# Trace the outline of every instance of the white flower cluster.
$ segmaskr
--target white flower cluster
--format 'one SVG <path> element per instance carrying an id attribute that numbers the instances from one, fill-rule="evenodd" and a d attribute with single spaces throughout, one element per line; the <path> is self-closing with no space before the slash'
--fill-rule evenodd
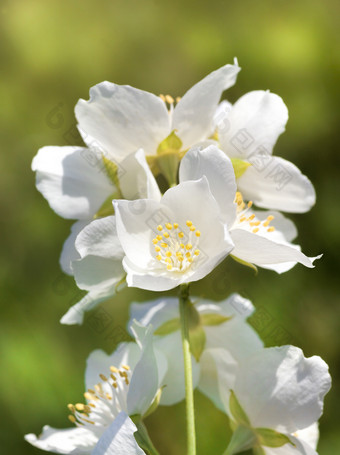
<path id="1" fill-rule="evenodd" d="M 287 108 L 280 97 L 267 91 L 253 91 L 240 98 L 234 105 L 220 100 L 223 92 L 234 84 L 240 68 L 236 62 L 216 70 L 190 89 L 181 99 L 155 95 L 130 87 L 103 82 L 90 89 L 90 101 L 80 100 L 75 109 L 79 129 L 86 147 L 43 147 L 33 160 L 32 167 L 36 174 L 36 186 L 56 213 L 65 218 L 76 220 L 64 245 L 60 260 L 63 271 L 73 276 L 79 288 L 88 291 L 82 300 L 69 309 L 60 321 L 65 324 L 81 324 L 86 311 L 112 296 L 121 284 L 151 291 L 165 291 L 202 279 L 229 255 L 245 265 L 285 272 L 298 263 L 311 268 L 316 257 L 307 257 L 293 241 L 297 234 L 294 224 L 279 212 L 303 213 L 315 204 L 314 188 L 310 182 L 292 163 L 272 155 L 273 148 L 288 119 Z M 218 303 L 193 297 L 187 300 L 190 346 L 192 357 L 192 383 L 229 417 L 233 435 L 223 455 L 232 455 L 250 449 L 257 455 L 312 455 L 317 453 L 318 421 L 322 413 L 323 399 L 331 386 L 327 365 L 320 357 L 305 358 L 301 350 L 292 346 L 265 348 L 257 333 L 246 321 L 255 310 L 251 302 L 234 293 L 225 300 Z M 181 320 L 178 299 L 161 298 L 147 303 L 131 304 L 131 319 L 127 325 L 135 342 L 121 343 L 111 356 L 97 350 L 89 356 L 85 377 L 85 403 L 68 404 L 72 428 L 60 430 L 45 426 L 40 436 L 26 435 L 26 441 L 43 450 L 64 454 L 125 455 L 156 453 L 142 420 L 160 405 L 171 405 L 185 398 L 185 376 L 180 334 Z"/>

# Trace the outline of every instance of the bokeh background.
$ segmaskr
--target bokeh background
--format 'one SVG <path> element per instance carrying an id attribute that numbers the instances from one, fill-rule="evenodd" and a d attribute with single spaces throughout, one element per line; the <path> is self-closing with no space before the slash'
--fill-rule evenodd
<path id="1" fill-rule="evenodd" d="M 159 94 L 183 95 L 188 88 L 207 74 L 237 57 L 242 68 L 237 83 L 226 95 L 231 102 L 252 89 L 268 89 L 282 96 L 289 109 L 290 117 L 285 134 L 277 142 L 275 153 L 292 161 L 314 182 L 318 197 L 316 206 L 306 215 L 292 216 L 299 229 L 299 241 L 308 255 L 325 254 L 313 271 L 299 266 L 282 276 L 261 269 L 256 277 L 253 271 L 228 260 L 200 284 L 193 285 L 193 291 L 218 300 L 235 290 L 251 299 L 258 309 L 251 321 L 269 345 L 293 343 L 301 347 L 307 356 L 319 354 L 329 363 L 334 382 L 333 389 L 326 398 L 319 448 L 320 455 L 340 454 L 339 411 L 339 374 L 340 312 L 339 279 L 340 223 L 339 200 L 340 191 L 338 143 L 339 139 L 337 90 L 339 86 L 339 37 L 337 32 L 339 11 L 336 0 L 258 1 L 221 1 L 91 0 L 74 1 L 58 0 L 0 0 L 0 126 L 1 130 L 0 183 L 1 242 L 0 273 L 1 288 L 0 355 L 1 454 L 39 454 L 38 450 L 25 443 L 23 435 L 29 432 L 39 433 L 44 423 L 61 428 L 68 425 L 66 404 L 82 400 L 84 367 L 87 355 L 96 347 L 110 351 L 124 338 L 129 302 L 154 297 L 149 293 L 127 289 L 89 315 L 82 327 L 61 326 L 58 319 L 80 297 L 72 279 L 60 273 L 58 259 L 63 241 L 68 234 L 71 222 L 58 218 L 35 188 L 30 163 L 38 148 L 45 145 L 82 144 L 75 131 L 74 106 L 80 97 L 87 99 L 90 86 L 104 80 L 130 85 Z M 161 408 L 146 421 L 155 444 L 163 455 L 184 453 L 184 405 L 180 404 L 171 408 Z M 230 436 L 227 419 L 197 392 L 196 396 L 199 455 L 222 453 Z"/>

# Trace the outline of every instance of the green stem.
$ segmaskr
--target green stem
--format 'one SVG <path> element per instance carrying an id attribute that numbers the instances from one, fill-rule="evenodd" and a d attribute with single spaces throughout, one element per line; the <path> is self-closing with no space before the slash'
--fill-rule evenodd
<path id="1" fill-rule="evenodd" d="M 180 286 L 179 295 L 179 302 L 181 326 L 182 341 L 184 364 L 185 383 L 186 405 L 186 414 L 187 436 L 187 455 L 196 455 L 196 446 L 195 423 L 194 402 L 192 376 L 192 367 L 189 337 L 189 326 L 187 306 L 189 302 L 189 284 L 184 284 Z"/>

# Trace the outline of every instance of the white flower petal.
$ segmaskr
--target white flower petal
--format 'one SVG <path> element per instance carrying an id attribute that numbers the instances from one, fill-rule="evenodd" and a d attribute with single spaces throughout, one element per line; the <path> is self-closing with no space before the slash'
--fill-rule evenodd
<path id="1" fill-rule="evenodd" d="M 163 405 L 172 405 L 183 400 L 185 396 L 184 369 L 183 351 L 180 331 L 178 331 L 168 335 L 160 337 L 155 337 L 154 344 L 166 357 L 168 365 L 168 369 L 161 383 L 165 386 L 162 392 L 160 403 Z M 200 366 L 192 356 L 192 364 L 193 386 L 194 388 L 198 385 Z"/>
<path id="2" fill-rule="evenodd" d="M 32 163 L 32 170 L 36 172 L 36 184 L 37 188 L 48 201 L 52 209 L 59 215 L 65 218 L 74 219 L 91 219 L 101 206 L 108 196 L 114 192 L 115 188 L 103 170 L 102 166 L 98 167 L 98 159 L 101 164 L 101 160 L 98 156 L 95 164 L 88 159 L 89 150 L 81 147 L 56 147 L 48 146 L 39 150 Z"/>
<path id="3" fill-rule="evenodd" d="M 183 274 L 168 273 L 162 268 L 159 270 L 144 270 L 140 269 L 126 257 L 123 259 L 123 266 L 127 274 L 126 280 L 128 287 L 136 287 L 142 289 L 154 291 L 163 291 L 172 289 L 183 283 L 187 276 Z"/>
<path id="4" fill-rule="evenodd" d="M 254 354 L 242 364 L 238 372 L 234 390 L 237 398 L 250 419 L 252 426 L 270 428 L 282 432 L 293 433 L 297 430 L 305 428 L 318 420 L 322 413 L 324 396 L 329 390 L 331 383 L 327 365 L 320 357 L 316 356 L 305 358 L 301 349 L 291 346 L 284 346 L 277 348 L 267 348 Z"/>
<path id="5" fill-rule="evenodd" d="M 302 174 L 300 170 L 292 163 L 279 157 L 259 154 L 259 156 L 254 156 L 247 159 L 252 163 L 237 181 L 238 187 L 245 199 L 253 201 L 258 207 L 275 209 L 293 213 L 302 213 L 308 211 L 315 203 L 316 197 L 314 187 L 308 178 Z"/>
<path id="6" fill-rule="evenodd" d="M 238 73 L 241 69 L 237 65 L 226 65 L 211 73 L 191 88 L 183 97 L 174 109 L 172 129 L 176 129 L 178 135 L 181 139 L 183 143 L 183 148 L 185 149 L 198 142 L 205 139 L 212 131 L 214 115 L 223 91 L 234 85 Z"/>
<path id="7" fill-rule="evenodd" d="M 145 455 L 145 453 L 138 445 L 134 437 L 134 434 L 137 430 L 137 428 L 127 414 L 121 412 L 116 418 L 110 426 L 104 433 L 100 439 L 92 454 L 93 455 Z"/>
<path id="8" fill-rule="evenodd" d="M 136 343 L 132 342 L 124 342 L 119 344 L 115 351 L 109 355 L 105 352 L 99 349 L 92 351 L 87 360 L 87 364 L 85 374 L 85 383 L 86 389 L 93 389 L 94 385 L 103 380 L 98 376 L 103 373 L 106 377 L 110 375 L 110 367 L 113 366 L 119 368 L 123 365 L 127 365 L 132 369 L 134 369 L 141 355 L 140 349 Z"/>
<path id="9" fill-rule="evenodd" d="M 220 212 L 219 207 L 215 199 L 211 193 L 207 178 L 204 176 L 199 180 L 182 182 L 175 187 L 168 190 L 164 195 L 161 202 L 163 206 L 168 208 L 173 213 L 176 218 L 174 221 L 178 222 L 181 229 L 185 228 L 186 220 L 191 220 L 196 227 L 201 233 L 199 244 L 199 248 L 206 256 L 208 261 L 225 250 L 225 256 L 233 246 L 231 241 L 226 236 L 223 224 L 220 219 Z"/>
<path id="10" fill-rule="evenodd" d="M 140 358 L 133 371 L 132 377 L 131 377 L 127 399 L 128 415 L 133 415 L 137 414 L 142 415 L 148 410 L 155 396 L 159 386 L 158 368 L 155 353 L 153 347 L 153 338 L 151 326 L 149 327 L 146 332 L 143 340 L 141 340 L 142 346 L 142 353 Z M 138 323 L 135 321 L 132 327 L 133 330 Z"/>
<path id="11" fill-rule="evenodd" d="M 46 425 L 43 428 L 42 434 L 38 437 L 33 434 L 29 434 L 25 435 L 25 440 L 34 446 L 40 449 L 60 454 L 90 454 L 96 443 L 97 439 L 92 432 L 82 428 L 56 429 Z"/>
<path id="12" fill-rule="evenodd" d="M 213 144 L 202 150 L 196 147 L 188 151 L 182 160 L 180 165 L 179 174 L 180 182 L 191 180 L 197 180 L 204 176 L 207 178 L 211 192 L 219 206 L 223 219 L 230 226 L 235 218 L 236 214 L 235 195 L 237 187 L 236 186 L 235 176 L 232 164 L 228 157 Z"/>
<path id="13" fill-rule="evenodd" d="M 219 409 L 224 412 L 229 410 L 229 391 L 234 388 L 238 367 L 238 363 L 232 356 L 228 350 L 221 348 L 212 348 L 204 351 L 200 359 L 201 370 L 199 384 L 199 390 L 207 396 L 215 405 Z"/>
<path id="14" fill-rule="evenodd" d="M 59 262 L 63 272 L 69 275 L 73 275 L 73 271 L 71 265 L 72 262 L 80 258 L 80 256 L 75 246 L 75 242 L 78 235 L 82 230 L 89 223 L 89 219 L 84 221 L 78 221 L 71 226 L 71 233 L 64 243 L 63 246 Z"/>
<path id="15" fill-rule="evenodd" d="M 123 258 L 124 252 L 118 238 L 116 226 L 116 220 L 114 216 L 110 216 L 93 221 L 84 228 L 78 236 L 76 240 L 76 248 L 81 258 L 90 255 L 97 256 L 110 259 L 110 258 L 115 260 Z"/>
<path id="16" fill-rule="evenodd" d="M 136 153 L 130 154 L 124 160 L 119 163 L 119 180 L 122 193 L 125 199 L 133 200 L 138 199 L 153 199 L 157 201 L 161 200 L 161 193 L 157 183 L 147 163 L 143 149 L 139 149 Z"/>
<path id="17" fill-rule="evenodd" d="M 295 246 L 288 243 L 279 243 L 264 237 L 242 229 L 233 229 L 230 233 L 235 247 L 232 253 L 235 257 L 250 263 L 261 266 L 263 263 L 266 267 L 271 264 L 275 264 L 291 262 L 298 262 L 310 268 L 314 267 L 313 265 L 313 261 L 320 258 L 321 256 L 310 258 L 306 256 L 297 248 Z"/>
<path id="18" fill-rule="evenodd" d="M 309 444 L 312 448 L 316 450 L 319 438 L 319 427 L 317 422 L 314 423 L 308 427 L 298 431 L 295 434 L 298 439 L 304 441 Z"/>
<path id="19" fill-rule="evenodd" d="M 251 301 L 243 297 L 239 294 L 233 293 L 226 299 L 222 301 L 218 302 L 212 302 L 208 300 L 204 300 L 199 299 L 196 305 L 196 308 L 202 315 L 206 313 L 210 314 L 213 313 L 222 315 L 230 317 L 230 316 L 239 318 L 244 319 L 250 316 L 256 310 L 251 302 Z"/>
<path id="20" fill-rule="evenodd" d="M 109 295 L 113 295 L 115 286 L 125 275 L 122 265 L 122 258 L 114 259 L 89 255 L 72 263 L 75 281 L 80 289 L 86 290 Z"/>
<path id="21" fill-rule="evenodd" d="M 283 215 L 279 212 L 271 210 L 270 211 L 256 210 L 251 209 L 251 213 L 255 214 L 256 219 L 260 220 L 261 222 L 266 220 L 268 217 L 270 215 L 274 217 L 270 224 L 275 227 L 275 231 L 271 235 L 279 233 L 283 235 L 283 238 L 280 234 L 280 238 L 284 239 L 288 242 L 292 241 L 296 238 L 298 233 L 295 224 L 289 219 Z"/>
<path id="22" fill-rule="evenodd" d="M 83 137 L 89 134 L 89 141 L 94 140 L 104 148 L 112 158 L 121 159 L 143 147 L 146 154 L 155 154 L 158 144 L 170 134 L 169 116 L 164 102 L 158 97 L 150 93 L 127 86 L 122 86 L 108 82 L 103 82 L 91 88 L 89 101 L 80 99 L 77 104 L 75 110 L 80 129 L 83 133 Z"/>
<path id="23" fill-rule="evenodd" d="M 145 326 L 151 324 L 155 332 L 158 328 L 166 322 L 172 319 L 179 318 L 178 298 L 161 298 L 147 303 L 132 303 L 130 306 L 130 318 L 128 324 L 129 329 L 133 321 L 134 320 L 138 321 Z"/>
<path id="24" fill-rule="evenodd" d="M 316 451 L 307 443 L 289 434 L 286 434 L 289 438 L 295 446 L 295 447 L 291 444 L 285 444 L 284 446 L 276 448 L 263 447 L 264 451 L 266 455 L 318 455 Z"/>
<path id="25" fill-rule="evenodd" d="M 233 106 L 226 119 L 219 129 L 219 139 L 223 150 L 228 156 L 245 159 L 258 150 L 264 150 L 270 155 L 280 134 L 285 130 L 285 126 L 288 119 L 288 111 L 283 101 L 279 96 L 268 91 L 252 91 L 241 97 Z"/>
<path id="26" fill-rule="evenodd" d="M 126 255 L 132 263 L 139 267 L 143 268 L 148 267 L 151 261 L 155 261 L 152 254 L 152 229 L 156 230 L 158 223 L 156 218 L 165 211 L 157 201 L 146 199 L 140 199 L 142 200 L 132 201 L 119 200 L 114 202 L 114 206 L 115 210 L 118 236 Z"/>
<path id="27" fill-rule="evenodd" d="M 71 307 L 69 309 L 60 320 L 61 324 L 71 325 L 76 324 L 82 324 L 84 319 L 84 313 L 91 310 L 101 302 L 108 299 L 109 295 L 110 297 L 114 293 L 106 290 L 103 292 L 98 292 L 92 291 L 87 294 L 78 302 Z"/>

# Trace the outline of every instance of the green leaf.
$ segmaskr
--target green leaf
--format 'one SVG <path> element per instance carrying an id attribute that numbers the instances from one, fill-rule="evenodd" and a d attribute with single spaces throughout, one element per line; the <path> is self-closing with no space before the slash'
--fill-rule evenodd
<path id="1" fill-rule="evenodd" d="M 231 160 L 234 170 L 235 174 L 235 178 L 237 179 L 242 176 L 249 166 L 251 166 L 251 163 L 247 162 L 237 158 L 231 158 Z"/>
<path id="2" fill-rule="evenodd" d="M 141 448 L 145 451 L 147 455 L 159 455 L 159 453 L 155 447 L 154 446 L 152 442 L 145 426 L 143 422 L 140 418 L 138 419 L 134 418 L 137 416 L 131 416 L 131 418 L 134 422 L 137 428 L 137 432 L 133 433 L 136 441 Z"/>
<path id="3" fill-rule="evenodd" d="M 230 410 L 234 419 L 238 424 L 251 427 L 250 426 L 250 422 L 247 415 L 246 414 L 239 402 L 233 390 L 231 390 L 230 393 L 229 404 Z"/>
<path id="4" fill-rule="evenodd" d="M 95 219 L 112 215 L 114 215 L 114 210 L 112 202 L 113 199 L 118 199 L 121 197 L 119 193 L 115 192 L 116 193 L 113 193 L 109 196 L 107 198 L 101 206 L 94 216 L 94 220 Z"/>
<path id="5" fill-rule="evenodd" d="M 162 336 L 167 335 L 174 332 L 178 330 L 180 330 L 180 320 L 179 318 L 175 318 L 166 322 L 162 325 L 156 330 L 154 331 L 154 335 L 160 335 Z"/>
<path id="6" fill-rule="evenodd" d="M 157 165 L 160 172 L 164 175 L 167 180 L 170 187 L 177 184 L 177 177 L 179 164 L 181 159 L 181 155 L 179 151 L 175 150 L 170 150 L 163 153 L 157 157 Z"/>
<path id="7" fill-rule="evenodd" d="M 232 316 L 223 316 L 219 314 L 213 313 L 205 313 L 207 314 L 203 314 L 200 316 L 202 325 L 211 326 L 219 325 L 232 319 L 234 317 Z"/>
<path id="8" fill-rule="evenodd" d="M 102 159 L 104 165 L 104 169 L 108 177 L 115 186 L 119 194 L 119 198 L 123 198 L 120 186 L 119 178 L 118 173 L 118 165 L 107 158 L 106 158 L 103 154 Z"/>
<path id="9" fill-rule="evenodd" d="M 249 427 L 240 425 L 236 429 L 233 434 L 229 444 L 226 450 L 223 455 L 234 455 L 252 448 L 252 447 L 256 446 L 256 436 L 253 430 Z"/>
<path id="10" fill-rule="evenodd" d="M 276 448 L 281 447 L 286 444 L 291 444 L 295 446 L 291 441 L 288 436 L 285 435 L 274 430 L 267 428 L 257 428 L 255 429 L 257 436 L 258 434 L 259 443 L 264 446 Z"/>
<path id="11" fill-rule="evenodd" d="M 163 388 L 167 386 L 163 386 L 163 387 L 159 388 L 155 396 L 155 397 L 150 406 L 143 416 L 143 418 L 147 417 L 148 416 L 154 412 L 158 407 L 160 402 L 161 396 L 163 389 Z"/>
<path id="12" fill-rule="evenodd" d="M 234 260 L 239 263 L 250 268 L 254 270 L 257 275 L 258 271 L 258 270 L 256 266 L 255 265 L 245 261 L 230 254 L 229 256 Z"/>
<path id="13" fill-rule="evenodd" d="M 260 446 L 256 446 L 254 447 L 253 448 L 253 454 L 256 455 L 266 455 L 264 449 Z"/>
<path id="14" fill-rule="evenodd" d="M 177 136 L 175 130 L 173 130 L 169 135 L 169 136 L 164 139 L 159 145 L 157 149 L 157 154 L 161 154 L 165 152 L 172 151 L 179 151 L 182 147 L 182 143 L 181 139 Z"/>
<path id="15" fill-rule="evenodd" d="M 202 326 L 200 325 L 199 325 L 192 329 L 189 329 L 189 335 L 190 351 L 198 363 L 205 347 L 206 343 L 206 335 L 204 330 Z"/>

